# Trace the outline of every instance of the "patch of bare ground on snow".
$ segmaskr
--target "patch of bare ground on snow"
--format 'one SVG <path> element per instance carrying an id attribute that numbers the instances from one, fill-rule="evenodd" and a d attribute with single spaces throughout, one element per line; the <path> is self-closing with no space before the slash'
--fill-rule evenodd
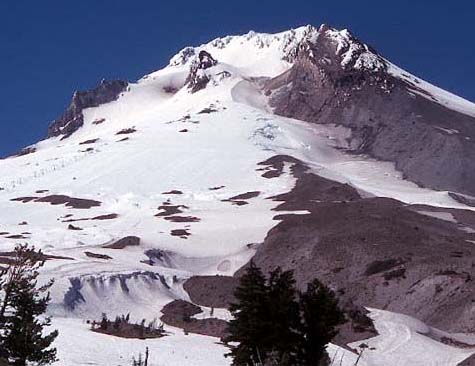
<path id="1" fill-rule="evenodd" d="M 71 208 L 78 209 L 89 209 L 93 207 L 99 207 L 101 204 L 101 202 L 94 200 L 71 197 L 64 195 L 50 195 L 43 197 L 33 197 L 33 196 L 13 198 L 11 201 L 15 201 L 25 203 L 33 202 L 48 203 L 52 205 L 64 205 Z"/>
<path id="2" fill-rule="evenodd" d="M 203 312 L 200 307 L 191 303 L 181 300 L 174 300 L 166 305 L 161 311 L 163 314 L 161 320 L 168 325 L 180 328 L 186 332 L 222 338 L 227 334 L 227 322 L 221 319 L 213 318 L 197 319 L 192 317 Z"/>
<path id="3" fill-rule="evenodd" d="M 107 244 L 103 246 L 103 248 L 112 249 L 125 249 L 126 247 L 130 247 L 139 246 L 141 241 L 139 237 L 133 236 L 129 236 L 122 238 L 110 244 Z"/>
<path id="4" fill-rule="evenodd" d="M 393 199 L 383 198 L 362 198 L 353 187 L 333 181 L 308 172 L 308 167 L 293 157 L 279 155 L 259 164 L 268 172 L 282 173 L 285 164 L 290 164 L 291 171 L 297 179 L 295 187 L 289 192 L 271 198 L 281 203 L 275 211 L 310 211 L 306 214 L 285 213 L 275 216 L 280 222 L 267 233 L 264 243 L 259 246 L 253 259 L 266 273 L 277 267 L 294 270 L 298 286 L 303 290 L 307 282 L 317 277 L 332 288 L 337 294 L 349 320 L 341 329 L 337 342 L 341 345 L 376 335 L 371 321 L 366 315 L 365 306 L 384 309 L 413 316 L 430 325 L 449 332 L 470 332 L 475 330 L 471 309 L 475 294 L 472 282 L 475 275 L 475 246 L 466 240 L 474 239 L 472 233 L 459 229 L 461 224 L 472 227 L 474 218 L 470 211 L 450 209 L 450 213 L 456 218 L 456 222 L 446 221 L 416 212 L 420 208 L 408 205 Z M 232 277 L 208 276 L 192 277 L 183 285 L 193 302 L 204 306 L 227 307 L 233 300 L 232 294 L 238 279 L 243 274 L 244 267 Z M 437 208 L 430 208 L 437 211 L 444 211 Z"/>

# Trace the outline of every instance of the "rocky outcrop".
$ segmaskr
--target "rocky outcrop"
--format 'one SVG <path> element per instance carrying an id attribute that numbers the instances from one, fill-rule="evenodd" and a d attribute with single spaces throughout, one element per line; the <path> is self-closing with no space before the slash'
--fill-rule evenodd
<path id="1" fill-rule="evenodd" d="M 263 244 L 258 246 L 253 261 L 266 272 L 278 267 L 294 270 L 298 286 L 302 287 L 316 276 L 335 290 L 344 306 L 367 306 L 410 315 L 440 329 L 452 332 L 473 332 L 475 321 L 473 310 L 475 267 L 475 230 L 475 213 L 467 210 L 451 210 L 454 220 L 444 220 L 437 218 L 437 212 L 446 212 L 443 208 L 410 206 L 389 198 L 363 198 L 351 187 L 310 173 L 303 164 L 297 162 L 291 170 L 298 179 L 293 191 L 273 198 L 281 202 L 276 211 L 308 210 L 310 214 L 283 214 L 276 217 L 282 221 L 269 231 Z M 286 157 L 278 157 L 262 163 L 277 166 Z M 236 275 L 244 273 L 242 268 Z"/>
<path id="2" fill-rule="evenodd" d="M 101 206 L 101 202 L 94 200 L 71 197 L 64 195 L 50 195 L 42 197 L 37 197 L 33 196 L 13 198 L 9 201 L 27 203 L 31 202 L 48 203 L 52 205 L 64 205 L 71 208 L 76 209 L 89 209 L 93 207 L 97 207 Z"/>
<path id="3" fill-rule="evenodd" d="M 475 321 L 473 310 L 475 267 L 475 213 L 468 210 L 447 209 L 418 205 L 407 205 L 395 200 L 386 198 L 363 198 L 353 187 L 330 180 L 311 173 L 306 165 L 291 156 L 276 156 L 258 164 L 278 172 L 285 164 L 291 164 L 291 171 L 298 182 L 290 192 L 271 198 L 280 203 L 276 210 L 279 214 L 274 218 L 282 221 L 268 232 L 263 244 L 258 246 L 253 261 L 267 273 L 279 266 L 286 270 L 294 270 L 298 287 L 303 290 L 308 282 L 317 277 L 331 287 L 336 293 L 349 319 L 341 328 L 336 342 L 341 345 L 374 336 L 375 331 L 370 320 L 365 314 L 363 307 L 379 308 L 413 316 L 430 325 L 449 332 L 473 332 Z M 184 282 L 184 288 L 195 304 L 213 307 L 227 307 L 234 301 L 233 292 L 245 268 L 241 268 L 234 277 L 218 276 L 195 276 Z M 301 212 L 308 210 L 309 214 L 288 214 L 284 212 L 295 211 Z"/>
<path id="4" fill-rule="evenodd" d="M 475 366 L 475 355 L 473 355 L 469 357 L 462 362 L 457 365 L 458 366 Z"/>
<path id="5" fill-rule="evenodd" d="M 102 104 L 108 103 L 117 99 L 122 92 L 126 90 L 128 84 L 126 81 L 118 80 L 109 81 L 103 80 L 96 88 L 85 91 L 76 91 L 73 96 L 71 103 L 65 112 L 49 126 L 47 138 L 63 135 L 62 139 L 69 137 L 81 127 L 84 123 L 84 117 L 82 111 L 87 108 L 96 107 Z"/>
<path id="6" fill-rule="evenodd" d="M 234 291 L 238 283 L 238 279 L 234 277 L 224 276 L 193 276 L 184 283 L 184 290 L 189 294 L 190 298 L 194 303 L 209 307 L 220 308 L 227 308 L 231 303 L 235 301 L 234 295 Z"/>
<path id="7" fill-rule="evenodd" d="M 202 313 L 202 309 L 198 306 L 183 300 L 174 300 L 161 309 L 163 315 L 160 319 L 166 324 L 183 329 L 185 333 L 193 333 L 216 337 L 221 338 L 226 336 L 227 334 L 228 323 L 224 320 L 212 317 L 199 319 L 193 317 Z"/>
<path id="8" fill-rule="evenodd" d="M 141 240 L 139 237 L 133 236 L 126 236 L 110 244 L 108 244 L 103 246 L 104 248 L 113 249 L 124 249 L 128 247 L 135 246 L 140 246 Z"/>
<path id="9" fill-rule="evenodd" d="M 316 123 L 333 123 L 351 128 L 353 134 L 352 147 L 355 152 L 368 154 L 379 159 L 394 162 L 396 166 L 406 177 L 422 186 L 475 195 L 475 118 L 447 108 L 440 104 L 426 92 L 419 88 L 417 84 L 394 76 L 388 72 L 388 63 L 373 50 L 357 40 L 347 32 L 338 32 L 323 26 L 318 33 L 313 33 L 300 43 L 292 58 L 294 63 L 290 70 L 279 76 L 266 82 L 264 89 L 276 114 Z"/>
<path id="10" fill-rule="evenodd" d="M 192 63 L 190 68 L 190 72 L 185 82 L 191 92 L 194 93 L 205 88 L 210 80 L 210 76 L 204 71 L 216 65 L 217 61 L 206 51 L 202 50 L 199 54 L 197 59 Z"/>

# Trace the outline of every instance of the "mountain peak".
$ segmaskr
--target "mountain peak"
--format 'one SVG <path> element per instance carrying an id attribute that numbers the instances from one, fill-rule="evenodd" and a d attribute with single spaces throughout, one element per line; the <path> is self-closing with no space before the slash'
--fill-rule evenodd
<path id="1" fill-rule="evenodd" d="M 313 58 L 326 52 L 326 58 L 330 55 L 329 50 L 334 55 L 338 56 L 340 64 L 346 69 L 351 68 L 366 70 L 380 71 L 385 69 L 385 62 L 372 48 L 357 39 L 347 29 L 338 30 L 323 23 L 319 28 L 312 25 L 307 25 L 274 34 L 262 33 L 251 31 L 243 35 L 227 36 L 215 39 L 210 42 L 197 47 L 185 47 L 169 61 L 169 66 L 174 67 L 188 65 L 196 58 L 200 51 L 204 50 L 217 57 L 223 62 L 240 67 L 259 62 L 266 58 L 268 72 L 258 76 L 275 76 L 284 70 L 283 63 L 293 64 L 299 52 L 312 51 L 307 55 Z M 326 46 L 324 52 L 315 52 L 318 47 Z"/>

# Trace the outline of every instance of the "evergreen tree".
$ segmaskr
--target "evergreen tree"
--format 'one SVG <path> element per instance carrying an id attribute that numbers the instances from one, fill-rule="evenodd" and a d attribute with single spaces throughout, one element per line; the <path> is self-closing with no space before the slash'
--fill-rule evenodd
<path id="1" fill-rule="evenodd" d="M 14 254 L 7 268 L 0 272 L 0 290 L 1 294 L 0 317 L 0 326 L 5 322 L 6 313 L 8 310 L 8 305 L 14 284 L 23 276 L 28 272 L 36 269 L 42 266 L 42 255 L 41 251 L 37 252 L 32 248 L 31 248 L 26 245 L 20 245 L 15 248 Z"/>
<path id="2" fill-rule="evenodd" d="M 229 309 L 234 318 L 229 325 L 229 336 L 225 342 L 239 342 L 237 346 L 231 348 L 229 355 L 233 358 L 233 365 L 251 365 L 260 361 L 262 356 L 267 350 L 269 343 L 267 339 L 270 329 L 269 319 L 268 290 L 265 277 L 259 268 L 252 261 L 241 278 L 239 286 L 236 289 L 234 294 L 237 302 L 230 305 Z"/>
<path id="3" fill-rule="evenodd" d="M 270 304 L 269 309 L 270 323 L 270 327 L 266 341 L 268 343 L 266 348 L 271 350 L 277 354 L 277 358 L 280 366 L 294 365 L 298 351 L 298 347 L 301 341 L 299 304 L 297 300 L 297 292 L 295 288 L 295 281 L 292 270 L 283 272 L 280 267 L 270 273 L 268 281 L 268 300 Z M 266 354 L 263 361 L 267 360 L 267 354 Z"/>
<path id="4" fill-rule="evenodd" d="M 252 261 L 235 291 L 236 302 L 230 306 L 230 310 L 234 317 L 230 322 L 228 330 L 230 335 L 225 341 L 239 343 L 232 347 L 229 356 L 233 356 L 233 365 L 238 366 L 260 365 L 267 366 L 319 366 L 328 364 L 327 345 L 337 333 L 337 327 L 345 320 L 343 314 L 339 309 L 337 300 L 332 291 L 317 280 L 308 284 L 307 289 L 304 293 L 300 293 L 296 290 L 294 277 L 292 271 L 283 271 L 279 268 L 271 272 L 267 281 L 259 268 Z"/>
<path id="5" fill-rule="evenodd" d="M 52 281 L 38 288 L 37 278 L 39 274 L 38 269 L 45 264 L 42 260 L 43 256 L 41 252 L 35 252 L 34 248 L 30 248 L 24 244 L 15 249 L 16 256 L 8 270 L 8 279 L 3 285 L 3 302 L 1 310 L 2 334 L 0 342 L 0 347 L 3 351 L 5 356 L 13 365 L 22 366 L 26 365 L 27 361 L 39 365 L 45 365 L 56 361 L 56 349 L 50 347 L 59 332 L 55 331 L 47 335 L 43 335 L 43 328 L 50 325 L 51 321 L 49 317 L 43 317 L 50 301 L 49 288 L 53 285 Z"/>
<path id="6" fill-rule="evenodd" d="M 337 334 L 337 326 L 345 322 L 345 318 L 338 306 L 338 302 L 333 292 L 319 281 L 316 279 L 307 285 L 307 289 L 304 293 L 300 295 L 300 304 L 302 319 L 302 329 L 303 337 L 299 356 L 300 364 L 307 366 L 324 365 L 328 358 L 326 350 L 326 347 Z"/>
<path id="7" fill-rule="evenodd" d="M 109 325 L 109 321 L 106 313 L 102 313 L 102 315 L 100 325 L 100 329 L 105 331 L 107 330 Z"/>

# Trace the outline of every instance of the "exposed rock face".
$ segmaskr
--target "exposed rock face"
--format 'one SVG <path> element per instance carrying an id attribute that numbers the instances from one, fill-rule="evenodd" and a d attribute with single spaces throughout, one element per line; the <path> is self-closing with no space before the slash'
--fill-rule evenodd
<path id="1" fill-rule="evenodd" d="M 104 248 L 113 249 L 123 249 L 127 247 L 134 246 L 139 246 L 141 241 L 142 240 L 138 237 L 134 236 L 126 236 L 126 237 L 119 239 L 119 240 L 112 243 L 104 246 Z"/>
<path id="2" fill-rule="evenodd" d="M 361 310 L 363 306 L 385 309 L 413 316 L 435 327 L 451 332 L 474 332 L 475 319 L 472 309 L 475 296 L 473 281 L 475 274 L 475 233 L 475 213 L 467 210 L 446 209 L 419 205 L 406 205 L 396 200 L 385 198 L 362 198 L 353 187 L 323 178 L 308 172 L 308 168 L 296 159 L 289 156 L 276 156 L 259 164 L 277 170 L 285 163 L 293 164 L 291 170 L 298 182 L 292 191 L 272 198 L 281 203 L 275 211 L 309 210 L 310 214 L 284 214 L 276 216 L 281 222 L 270 230 L 263 244 L 259 246 L 253 260 L 266 273 L 277 267 L 294 270 L 297 284 L 301 290 L 315 277 L 319 278 L 336 292 L 350 320 L 341 329 L 337 342 L 341 344 L 373 336 L 374 332 L 371 323 Z M 193 302 L 204 306 L 226 307 L 234 300 L 233 292 L 240 276 L 244 271 L 244 267 L 232 277 L 212 276 L 200 276 L 191 278 L 183 285 Z M 454 219 L 443 220 L 436 217 L 442 213 L 450 213 Z"/>
<path id="3" fill-rule="evenodd" d="M 11 201 L 18 202 L 27 203 L 32 202 L 49 203 L 52 205 L 64 205 L 76 209 L 89 209 L 93 207 L 97 207 L 101 206 L 101 202 L 94 200 L 71 197 L 64 195 L 48 195 L 50 196 L 40 197 L 29 196 L 27 197 L 20 197 L 11 199 Z"/>
<path id="4" fill-rule="evenodd" d="M 291 69 L 265 84 L 266 93 L 271 95 L 271 104 L 277 114 L 317 123 L 333 123 L 350 127 L 353 132 L 352 146 L 356 152 L 369 154 L 379 159 L 395 162 L 397 168 L 409 179 L 423 186 L 475 195 L 475 118 L 449 109 L 434 101 L 415 93 L 421 91 L 416 84 L 396 77 L 388 72 L 388 63 L 368 47 L 346 32 L 336 40 L 336 31 L 323 27 L 317 32 L 312 32 L 289 57 L 295 61 Z"/>
<path id="5" fill-rule="evenodd" d="M 196 319 L 192 317 L 203 312 L 200 307 L 188 302 L 181 300 L 175 300 L 165 306 L 161 311 L 163 315 L 160 319 L 166 324 L 180 328 L 187 332 L 211 336 L 218 337 L 220 338 L 226 336 L 228 324 L 223 320 L 215 318 Z"/>
<path id="6" fill-rule="evenodd" d="M 475 213 L 463 210 L 451 210 L 456 222 L 443 220 L 418 211 L 429 211 L 428 207 L 411 207 L 392 199 L 382 198 L 361 198 L 352 187 L 328 180 L 307 172 L 303 164 L 295 164 L 292 172 L 299 179 L 293 191 L 273 198 L 283 203 L 276 210 L 309 210 L 309 214 L 284 214 L 277 217 L 282 221 L 269 232 L 263 244 L 259 246 L 253 261 L 267 272 L 278 266 L 294 270 L 298 286 L 303 288 L 307 282 L 316 277 L 328 284 L 336 291 L 343 304 L 352 304 L 389 310 L 414 316 L 430 325 L 452 332 L 475 331 L 475 317 L 473 310 L 475 267 L 475 251 L 474 242 Z M 266 164 L 278 164 L 284 157 L 280 159 L 270 159 Z M 440 212 L 445 210 L 432 207 L 431 211 Z M 243 268 L 236 275 L 242 274 Z"/>
<path id="7" fill-rule="evenodd" d="M 108 103 L 117 99 L 122 92 L 126 90 L 128 84 L 126 81 L 118 80 L 110 81 L 102 80 L 100 84 L 94 89 L 85 91 L 76 91 L 74 94 L 70 105 L 63 115 L 54 121 L 48 128 L 48 138 L 63 135 L 63 139 L 68 137 L 80 128 L 84 122 L 84 117 L 82 111 L 87 108 L 96 107 L 102 104 Z"/>
<path id="8" fill-rule="evenodd" d="M 475 355 L 473 355 L 469 357 L 462 362 L 457 365 L 458 366 L 475 366 Z"/>
<path id="9" fill-rule="evenodd" d="M 194 93 L 200 90 L 204 89 L 209 82 L 210 78 L 204 70 L 208 69 L 216 65 L 217 61 L 211 55 L 211 54 L 203 50 L 198 54 L 198 59 L 193 62 L 190 68 L 190 72 L 185 82 L 192 93 Z"/>
<path id="10" fill-rule="evenodd" d="M 221 308 L 227 308 L 235 299 L 233 294 L 235 289 L 238 284 L 238 279 L 234 277 L 222 276 L 193 276 L 184 283 L 184 289 L 189 295 L 192 301 L 203 306 Z"/>

